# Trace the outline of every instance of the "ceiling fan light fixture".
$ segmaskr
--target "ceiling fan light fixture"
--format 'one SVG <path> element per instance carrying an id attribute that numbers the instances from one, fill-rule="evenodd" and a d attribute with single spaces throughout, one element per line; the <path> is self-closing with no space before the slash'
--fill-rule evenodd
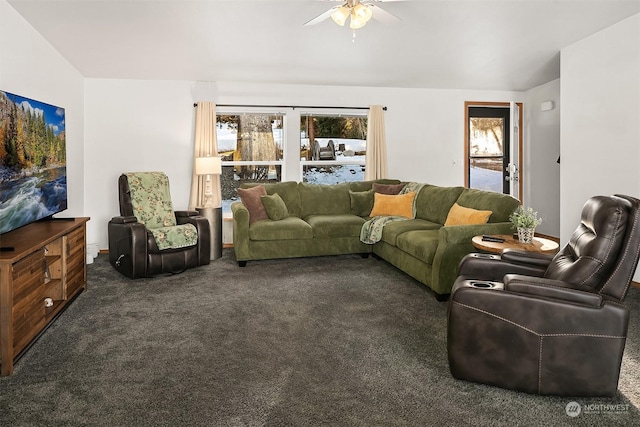
<path id="1" fill-rule="evenodd" d="M 354 15 L 351 16 L 350 24 L 350 28 L 354 30 L 359 29 L 365 26 L 366 25 L 366 21 L 365 20 Z"/>
<path id="2" fill-rule="evenodd" d="M 341 26 L 344 26 L 348 17 L 350 16 L 350 12 L 349 8 L 345 5 L 342 6 L 337 8 L 331 13 L 331 17 L 333 21 L 337 24 Z"/>
<path id="3" fill-rule="evenodd" d="M 373 13 L 369 7 L 358 2 L 356 5 L 351 8 L 350 28 L 354 30 L 359 29 L 365 26 L 367 22 L 371 19 Z"/>
<path id="4" fill-rule="evenodd" d="M 352 10 L 352 14 L 365 21 L 365 23 L 369 21 L 373 15 L 372 10 L 366 5 L 361 4 L 363 3 L 359 3 L 354 6 Z"/>

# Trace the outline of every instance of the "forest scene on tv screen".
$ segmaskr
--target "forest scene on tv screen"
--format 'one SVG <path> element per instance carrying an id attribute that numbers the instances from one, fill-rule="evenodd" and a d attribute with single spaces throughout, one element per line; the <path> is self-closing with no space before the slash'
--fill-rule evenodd
<path id="1" fill-rule="evenodd" d="M 5 233 L 34 221 L 51 216 L 67 208 L 66 158 L 65 109 L 7 92 L 0 91 L 0 233 Z"/>

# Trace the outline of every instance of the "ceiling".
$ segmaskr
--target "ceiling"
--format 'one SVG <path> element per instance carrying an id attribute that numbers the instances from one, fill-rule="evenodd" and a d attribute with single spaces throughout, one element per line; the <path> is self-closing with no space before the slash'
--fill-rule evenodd
<path id="1" fill-rule="evenodd" d="M 329 19 L 315 26 L 302 25 L 339 2 L 323 0 L 185 0 L 179 1 L 127 0 L 7 0 L 10 4 L 72 64 L 87 78 L 154 79 L 390 87 L 482 89 L 523 91 L 558 78 L 560 74 L 560 49 L 639 12 L 640 0 L 412 0 L 380 3 L 382 8 L 402 19 L 400 23 L 387 25 L 372 20 L 354 36 L 348 26 L 340 27 Z"/>

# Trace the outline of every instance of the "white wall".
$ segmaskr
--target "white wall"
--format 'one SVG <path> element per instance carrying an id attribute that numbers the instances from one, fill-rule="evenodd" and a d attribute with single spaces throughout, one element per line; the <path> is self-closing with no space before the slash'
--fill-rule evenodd
<path id="1" fill-rule="evenodd" d="M 202 100 L 212 100 L 222 104 L 296 105 L 311 106 L 346 106 L 353 107 L 381 104 L 389 108 L 385 114 L 390 177 L 444 185 L 463 185 L 464 101 L 522 101 L 522 92 L 343 87 L 246 84 L 228 82 L 208 83 L 201 82 L 86 79 L 85 84 L 85 174 L 87 185 L 85 210 L 94 219 L 88 226 L 88 242 L 97 242 L 102 250 L 108 247 L 106 226 L 109 219 L 118 214 L 117 191 L 117 178 L 121 172 L 140 170 L 163 170 L 169 175 L 173 200 L 177 209 L 185 209 L 188 204 L 193 148 L 193 103 Z"/>
<path id="2" fill-rule="evenodd" d="M 534 208 L 544 221 L 536 230 L 544 234 L 557 237 L 560 235 L 560 164 L 556 163 L 560 152 L 560 80 L 558 79 L 525 92 L 524 121 L 524 133 L 525 139 L 524 150 L 523 178 L 526 185 L 523 193 L 523 203 Z M 554 108 L 548 111 L 541 111 L 541 102 L 552 101 Z"/>
<path id="3" fill-rule="evenodd" d="M 561 239 L 566 242 L 573 231 L 583 203 L 592 195 L 621 193 L 640 198 L 640 76 L 640 13 L 561 50 L 561 187 Z M 634 280 L 638 281 L 640 276 L 637 272 Z"/>
<path id="4" fill-rule="evenodd" d="M 193 100 L 191 94 L 192 83 L 180 81 L 154 81 L 85 79 L 85 118 L 86 212 L 94 218 L 88 226 L 88 242 L 98 243 L 101 249 L 108 249 L 107 223 L 114 216 L 119 215 L 117 181 L 120 173 L 139 171 L 164 171 L 169 177 L 174 208 L 180 210 L 188 208 L 193 157 L 192 124 Z"/>
<path id="5" fill-rule="evenodd" d="M 84 216 L 84 144 L 83 135 L 84 131 L 83 76 L 73 67 L 37 32 L 4 0 L 0 0 L 0 90 L 23 96 L 65 108 L 67 157 L 68 210 L 57 216 Z"/>

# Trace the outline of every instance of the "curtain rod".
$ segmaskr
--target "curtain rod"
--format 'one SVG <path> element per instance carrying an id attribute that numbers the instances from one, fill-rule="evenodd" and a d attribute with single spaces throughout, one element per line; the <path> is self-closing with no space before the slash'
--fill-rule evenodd
<path id="1" fill-rule="evenodd" d="M 234 107 L 257 108 L 281 108 L 304 109 L 337 109 L 360 110 L 369 110 L 369 107 L 355 107 L 333 106 L 298 106 L 276 105 L 253 105 L 231 104 L 216 104 L 216 107 Z M 382 107 L 384 111 L 388 110 L 386 106 Z M 193 106 L 197 108 L 198 103 L 194 103 Z"/>

